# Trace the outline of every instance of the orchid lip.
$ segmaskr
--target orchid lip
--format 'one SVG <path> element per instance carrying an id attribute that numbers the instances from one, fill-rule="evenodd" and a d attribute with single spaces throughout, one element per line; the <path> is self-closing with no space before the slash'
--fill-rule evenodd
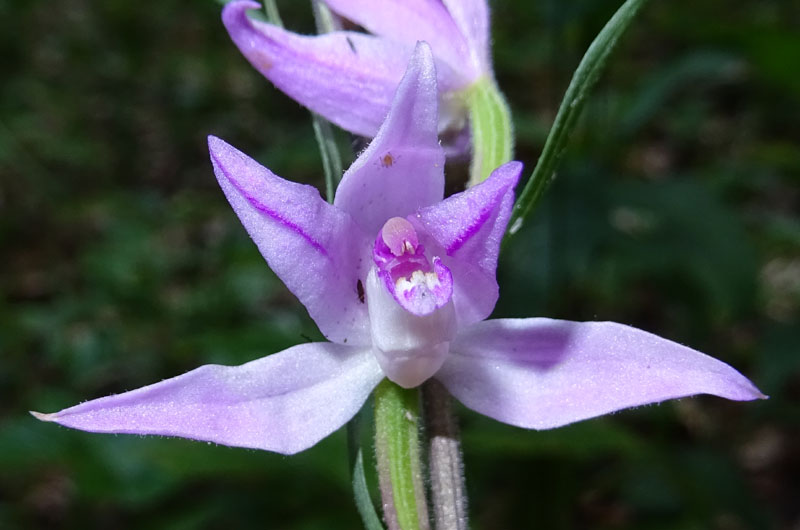
<path id="1" fill-rule="evenodd" d="M 453 280 L 451 272 L 438 256 L 428 259 L 414 227 L 406 218 L 394 217 L 388 220 L 378 234 L 373 251 L 373 257 L 379 276 L 392 296 L 404 309 L 417 316 L 425 316 L 444 306 L 453 296 Z"/>

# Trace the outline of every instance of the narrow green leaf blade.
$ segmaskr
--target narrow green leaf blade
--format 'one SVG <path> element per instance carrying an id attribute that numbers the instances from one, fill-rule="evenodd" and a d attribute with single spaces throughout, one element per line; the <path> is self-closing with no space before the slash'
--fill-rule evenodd
<path id="1" fill-rule="evenodd" d="M 513 209 L 506 238 L 512 236 L 520 230 L 526 217 L 533 211 L 550 183 L 554 180 L 557 168 L 566 149 L 570 136 L 574 129 L 588 96 L 595 85 L 605 66 L 609 57 L 617 47 L 620 38 L 631 24 L 647 0 L 627 0 L 610 19 L 591 44 L 575 72 L 563 99 L 539 160 L 530 178 L 516 202 Z"/>
<path id="2" fill-rule="evenodd" d="M 364 408 L 347 424 L 347 436 L 352 485 L 356 507 L 366 530 L 385 530 L 374 506 L 369 490 L 364 467 L 363 451 L 361 443 L 362 417 Z"/>

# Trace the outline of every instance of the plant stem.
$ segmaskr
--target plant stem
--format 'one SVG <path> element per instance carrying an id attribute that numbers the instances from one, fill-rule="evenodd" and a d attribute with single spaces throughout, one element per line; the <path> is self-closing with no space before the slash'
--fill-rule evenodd
<path id="1" fill-rule="evenodd" d="M 342 175 L 342 163 L 340 154 L 336 145 L 332 126 L 325 118 L 311 111 L 313 128 L 321 156 L 326 186 L 326 196 L 329 203 L 333 203 L 336 188 Z M 318 34 L 328 33 L 338 29 L 338 22 L 335 16 L 326 5 L 316 0 L 312 0 L 312 8 Z"/>
<path id="2" fill-rule="evenodd" d="M 473 146 L 472 159 L 468 187 L 474 186 L 487 178 L 494 169 L 511 160 L 513 149 L 513 140 L 511 114 L 507 103 L 493 79 L 483 78 L 476 82 L 469 90 L 467 96 L 467 102 L 470 112 L 470 122 Z"/>
<path id="3" fill-rule="evenodd" d="M 425 426 L 429 441 L 428 446 L 430 485 L 436 530 L 466 530 L 468 526 L 467 503 L 463 464 L 458 427 L 452 412 L 450 395 L 441 383 L 432 379 L 423 384 L 423 395 Z"/>
<path id="4" fill-rule="evenodd" d="M 281 19 L 277 5 L 275 0 L 265 0 L 263 1 L 265 13 L 267 19 L 270 23 L 280 27 L 283 27 L 282 19 Z"/>
<path id="5" fill-rule="evenodd" d="M 384 510 L 384 518 L 389 530 L 429 530 L 429 524 L 420 456 L 419 429 L 419 392 L 415 389 L 404 389 L 388 380 L 383 380 L 374 391 L 375 409 L 375 445 L 379 482 Z"/>

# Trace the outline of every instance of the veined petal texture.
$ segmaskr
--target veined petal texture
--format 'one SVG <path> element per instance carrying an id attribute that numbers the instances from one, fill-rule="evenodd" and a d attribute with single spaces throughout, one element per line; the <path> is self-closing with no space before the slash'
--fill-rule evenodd
<path id="1" fill-rule="evenodd" d="M 573 322 L 539 318 L 490 320 L 476 324 L 461 332 L 451 344 L 450 354 L 437 376 L 453 395 L 468 407 L 500 421 L 525 428 L 548 429 L 630 407 L 698 394 L 710 394 L 733 400 L 750 400 L 765 398 L 752 383 L 729 365 L 697 351 L 641 330 L 613 322 Z"/>
<path id="2" fill-rule="evenodd" d="M 179 376 L 135 390 L 86 402 L 53 414 L 34 414 L 40 419 L 91 432 L 149 434 L 181 437 L 233 446 L 261 449 L 287 454 L 296 453 L 312 446 L 350 420 L 360 408 L 383 375 L 369 349 L 343 346 L 327 343 L 312 343 L 296 346 L 275 354 L 235 367 L 206 365 Z"/>
<path id="3" fill-rule="evenodd" d="M 324 335 L 334 343 L 364 345 L 370 344 L 369 321 L 366 305 L 360 299 L 358 284 L 364 282 L 371 262 L 369 247 L 370 238 L 364 235 L 348 214 L 323 201 L 316 188 L 287 181 L 278 177 L 249 157 L 218 138 L 209 137 L 209 151 L 216 176 L 228 200 L 271 268 L 304 305 Z"/>
<path id="4" fill-rule="evenodd" d="M 435 69 L 429 45 L 419 42 L 408 65 L 408 69 L 399 86 L 390 112 L 375 138 L 345 173 L 336 192 L 334 205 L 350 214 L 366 233 L 376 235 L 388 218 L 408 216 L 420 208 L 441 201 L 443 196 L 445 155 L 439 143 L 437 133 L 437 99 Z"/>
<path id="5" fill-rule="evenodd" d="M 414 217 L 447 255 L 442 261 L 451 269 L 454 280 L 454 298 L 459 328 L 487 318 L 495 306 L 499 293 L 496 278 L 497 261 L 501 242 L 514 200 L 514 189 L 522 169 L 522 163 L 510 162 L 498 168 L 483 182 L 467 190 L 419 211 Z"/>

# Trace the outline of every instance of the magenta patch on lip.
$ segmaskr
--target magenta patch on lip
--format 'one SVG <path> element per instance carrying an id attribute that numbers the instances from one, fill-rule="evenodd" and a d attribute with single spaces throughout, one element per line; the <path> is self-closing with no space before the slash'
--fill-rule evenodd
<path id="1" fill-rule="evenodd" d="M 420 316 L 427 315 L 448 303 L 453 294 L 453 281 L 451 272 L 441 261 L 439 257 L 433 257 L 432 264 L 425 255 L 424 246 L 420 243 L 415 229 L 409 221 L 400 217 L 394 217 L 387 221 L 377 236 L 373 251 L 373 258 L 380 277 L 395 300 L 405 309 L 413 314 Z"/>

